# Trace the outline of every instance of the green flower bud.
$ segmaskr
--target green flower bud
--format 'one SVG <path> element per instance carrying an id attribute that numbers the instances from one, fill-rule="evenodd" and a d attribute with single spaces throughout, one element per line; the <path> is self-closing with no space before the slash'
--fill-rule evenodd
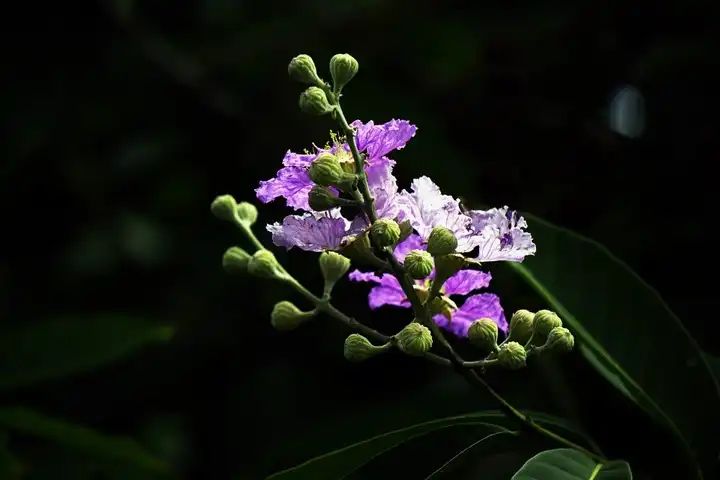
<path id="1" fill-rule="evenodd" d="M 434 267 L 433 257 L 428 252 L 420 250 L 413 250 L 405 257 L 404 266 L 408 274 L 415 279 L 424 279 L 431 273 Z"/>
<path id="2" fill-rule="evenodd" d="M 369 233 L 366 231 L 354 237 L 352 237 L 343 242 L 341 249 L 341 253 L 351 259 L 356 264 L 368 265 L 379 269 L 385 268 L 386 264 L 375 255 L 370 242 Z"/>
<path id="3" fill-rule="evenodd" d="M 428 328 L 416 322 L 412 322 L 395 335 L 400 350 L 409 355 L 418 356 L 422 356 L 432 347 L 433 341 L 432 334 Z"/>
<path id="4" fill-rule="evenodd" d="M 390 345 L 376 346 L 372 345 L 368 339 L 360 334 L 354 333 L 347 337 L 344 344 L 344 356 L 348 361 L 355 362 L 361 362 L 386 351 Z"/>
<path id="5" fill-rule="evenodd" d="M 509 339 L 521 343 L 523 345 L 529 341 L 533 332 L 533 321 L 535 314 L 525 309 L 522 309 L 515 312 L 510 320 Z"/>
<path id="6" fill-rule="evenodd" d="M 247 273 L 249 262 L 251 258 L 251 255 L 241 248 L 237 247 L 230 247 L 224 254 L 222 260 L 222 266 L 227 273 L 234 274 Z"/>
<path id="7" fill-rule="evenodd" d="M 525 367 L 527 354 L 525 348 L 520 344 L 516 342 L 507 342 L 500 346 L 497 356 L 498 361 L 501 366 L 513 370 L 519 369 Z"/>
<path id="8" fill-rule="evenodd" d="M 323 252 L 319 258 L 319 263 L 325 282 L 326 291 L 329 292 L 337 281 L 345 275 L 349 269 L 351 264 L 350 260 L 346 257 L 336 252 Z"/>
<path id="9" fill-rule="evenodd" d="M 449 254 L 436 257 L 434 259 L 436 273 L 432 287 L 434 292 L 439 292 L 445 282 L 462 268 L 465 263 L 465 257 L 459 254 Z"/>
<path id="10" fill-rule="evenodd" d="M 445 227 L 437 226 L 431 232 L 428 239 L 428 245 L 427 252 L 434 256 L 439 256 L 451 254 L 456 250 L 458 244 L 458 240 L 452 231 Z"/>
<path id="11" fill-rule="evenodd" d="M 313 161 L 308 172 L 311 179 L 314 183 L 323 186 L 329 186 L 336 185 L 341 182 L 345 174 L 336 156 L 333 155 L 327 152 L 323 152 Z"/>
<path id="12" fill-rule="evenodd" d="M 470 342 L 475 346 L 485 351 L 495 350 L 497 348 L 498 328 L 495 322 L 488 318 L 482 318 L 473 322 L 468 329 L 468 337 Z"/>
<path id="13" fill-rule="evenodd" d="M 284 332 L 294 330 L 304 322 L 314 317 L 315 312 L 304 312 L 302 311 L 292 303 L 288 301 L 281 301 L 276 304 L 273 309 L 271 315 L 271 324 L 276 330 Z"/>
<path id="14" fill-rule="evenodd" d="M 321 87 L 325 84 L 323 82 L 318 76 L 315 64 L 311 57 L 305 54 L 300 54 L 291 60 L 288 66 L 288 73 L 291 79 L 298 82 Z"/>
<path id="15" fill-rule="evenodd" d="M 305 90 L 299 97 L 299 108 L 305 113 L 313 115 L 323 115 L 331 112 L 332 108 L 325 93 L 321 88 L 313 86 Z"/>
<path id="16" fill-rule="evenodd" d="M 267 250 L 262 249 L 255 252 L 249 261 L 248 266 L 248 272 L 252 275 L 264 278 L 278 278 L 280 275 L 280 266 L 273 253 Z"/>
<path id="17" fill-rule="evenodd" d="M 234 198 L 230 195 L 222 195 L 215 198 L 211 205 L 211 211 L 216 218 L 226 221 L 235 221 L 235 219 L 237 204 Z"/>
<path id="18" fill-rule="evenodd" d="M 438 296 L 433 298 L 430 305 L 431 312 L 433 315 L 437 314 L 441 314 L 447 318 L 450 321 L 454 312 L 458 310 L 457 304 L 449 297 L 444 295 L 442 296 Z"/>
<path id="19" fill-rule="evenodd" d="M 399 224 L 399 226 L 401 233 L 398 243 L 402 242 L 408 238 L 413 232 L 413 228 L 411 223 L 409 220 L 405 220 Z"/>
<path id="20" fill-rule="evenodd" d="M 257 220 L 258 214 L 257 208 L 252 204 L 248 202 L 240 202 L 237 206 L 237 215 L 241 222 L 248 226 L 252 226 L 255 222 Z"/>
<path id="21" fill-rule="evenodd" d="M 556 313 L 549 310 L 541 310 L 534 314 L 533 325 L 533 333 L 536 339 L 545 339 L 553 328 L 562 326 L 562 321 Z"/>
<path id="22" fill-rule="evenodd" d="M 574 337 L 568 329 L 563 327 L 555 327 L 549 332 L 544 348 L 561 353 L 566 353 L 571 351 L 574 347 Z"/>
<path id="23" fill-rule="evenodd" d="M 370 231 L 371 237 L 376 245 L 380 247 L 388 247 L 396 245 L 401 235 L 401 231 L 399 225 L 394 220 L 387 218 L 383 218 L 375 221 L 372 225 Z"/>
<path id="24" fill-rule="evenodd" d="M 357 74 L 359 67 L 357 60 L 348 54 L 335 54 L 330 61 L 330 70 L 333 81 L 335 92 L 340 92 L 345 85 Z"/>
<path id="25" fill-rule="evenodd" d="M 309 191 L 308 202 L 311 209 L 317 211 L 323 211 L 338 207 L 341 203 L 336 195 L 326 187 L 316 185 Z"/>

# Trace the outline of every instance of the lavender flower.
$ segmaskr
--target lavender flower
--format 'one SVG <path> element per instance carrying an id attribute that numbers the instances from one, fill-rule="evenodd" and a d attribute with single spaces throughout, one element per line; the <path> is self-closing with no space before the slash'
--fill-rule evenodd
<path id="1" fill-rule="evenodd" d="M 499 299 L 495 294 L 486 294 L 472 295 L 456 310 L 451 314 L 451 321 L 442 315 L 437 315 L 433 318 L 438 325 L 460 336 L 467 336 L 467 330 L 472 321 L 485 317 L 493 319 L 501 330 L 507 331 L 507 323 Z M 368 282 L 376 284 L 371 290 L 368 297 L 369 306 L 373 310 L 385 305 L 389 305 L 407 308 L 412 307 L 397 278 L 389 273 L 378 275 L 371 272 L 362 272 L 355 270 L 349 274 L 350 280 L 360 282 Z M 446 296 L 467 295 L 477 290 L 488 287 L 492 276 L 488 273 L 476 270 L 461 270 L 446 281 L 441 292 Z M 401 262 L 406 254 L 412 250 L 423 247 L 421 236 L 411 235 L 408 239 L 398 245 L 393 253 Z M 427 288 L 428 284 L 424 279 L 416 282 L 419 288 Z M 434 277 L 433 273 L 430 278 Z"/>
<path id="2" fill-rule="evenodd" d="M 485 211 L 476 210 L 467 213 L 472 220 L 473 242 L 479 246 L 479 252 L 477 260 L 481 262 L 498 261 L 511 261 L 520 262 L 528 255 L 533 255 L 536 251 L 536 246 L 533 242 L 531 234 L 523 230 L 528 227 L 525 219 L 514 210 L 510 210 L 506 206 L 502 208 L 495 208 Z"/>
<path id="3" fill-rule="evenodd" d="M 341 216 L 339 208 L 326 212 L 318 213 L 318 212 L 287 216 L 282 222 L 267 226 L 267 230 L 272 234 L 273 244 L 289 249 L 296 247 L 309 251 L 337 250 L 344 239 L 351 235 L 357 227 Z"/>

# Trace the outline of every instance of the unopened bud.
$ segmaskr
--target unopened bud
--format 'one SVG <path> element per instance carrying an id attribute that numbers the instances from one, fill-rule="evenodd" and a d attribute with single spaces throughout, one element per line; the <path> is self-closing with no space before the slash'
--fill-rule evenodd
<path id="1" fill-rule="evenodd" d="M 566 353 L 571 351 L 574 346 L 574 338 L 571 332 L 567 328 L 561 327 L 555 327 L 549 332 L 544 348 L 561 353 Z"/>
<path id="2" fill-rule="evenodd" d="M 240 202 L 237 206 L 236 212 L 238 217 L 240 221 L 249 227 L 253 225 L 257 219 L 258 215 L 257 208 L 252 204 L 248 202 Z"/>
<path id="3" fill-rule="evenodd" d="M 276 304 L 273 309 L 271 315 L 271 324 L 276 330 L 285 332 L 293 330 L 314 316 L 316 312 L 304 312 L 302 311 L 292 303 L 288 301 L 281 301 Z"/>
<path id="4" fill-rule="evenodd" d="M 341 205 L 341 203 L 336 195 L 331 190 L 326 187 L 315 185 L 310 191 L 308 195 L 308 203 L 311 209 L 317 211 L 324 211 L 329 210 Z"/>
<path id="5" fill-rule="evenodd" d="M 525 309 L 522 309 L 515 312 L 511 317 L 509 331 L 509 339 L 524 345 L 531 338 L 533 331 L 533 321 L 535 314 Z"/>
<path id="6" fill-rule="evenodd" d="M 305 113 L 313 115 L 323 115 L 331 112 L 332 108 L 325 93 L 321 88 L 313 86 L 305 90 L 299 97 L 299 108 Z"/>
<path id="7" fill-rule="evenodd" d="M 237 204 L 234 198 L 230 195 L 222 195 L 215 198 L 211 205 L 211 211 L 216 218 L 226 221 L 235 221 L 235 219 Z"/>
<path id="8" fill-rule="evenodd" d="M 333 81 L 335 92 L 340 92 L 345 85 L 355 76 L 358 71 L 359 67 L 357 60 L 348 54 L 335 54 L 330 61 L 330 70 Z"/>
<path id="9" fill-rule="evenodd" d="M 350 259 L 336 252 L 323 252 L 319 258 L 319 264 L 325 281 L 326 291 L 331 290 L 335 283 L 346 274 L 349 269 L 351 264 Z"/>
<path id="10" fill-rule="evenodd" d="M 249 261 L 248 266 L 248 272 L 252 275 L 264 278 L 278 278 L 280 275 L 280 266 L 273 253 L 264 249 L 262 249 L 255 252 Z"/>
<path id="11" fill-rule="evenodd" d="M 341 182 L 345 173 L 336 156 L 335 156 L 328 152 L 323 152 L 313 161 L 308 172 L 309 175 L 312 181 L 317 184 L 323 186 L 329 186 L 336 185 Z"/>
<path id="12" fill-rule="evenodd" d="M 237 247 L 230 247 L 224 254 L 222 260 L 222 266 L 227 273 L 234 274 L 247 273 L 249 262 L 251 258 L 251 255 L 241 248 Z"/>
<path id="13" fill-rule="evenodd" d="M 497 324 L 492 319 L 486 318 L 482 318 L 473 322 L 468 329 L 468 339 L 473 345 L 484 351 L 489 351 L 497 349 L 498 329 Z"/>
<path id="14" fill-rule="evenodd" d="M 458 245 L 458 240 L 452 231 L 445 227 L 437 226 L 431 232 L 428 238 L 428 245 L 427 252 L 434 256 L 440 256 L 449 254 L 455 252 Z"/>
<path id="15" fill-rule="evenodd" d="M 549 310 L 541 310 L 534 314 L 533 325 L 533 333 L 536 339 L 545 339 L 553 328 L 562 326 L 562 322 L 560 318 L 556 313 Z"/>
<path id="16" fill-rule="evenodd" d="M 368 359 L 386 351 L 389 347 L 389 344 L 381 346 L 374 346 L 365 336 L 355 333 L 353 333 L 346 338 L 344 345 L 344 356 L 348 361 L 355 362 L 360 362 Z"/>
<path id="17" fill-rule="evenodd" d="M 312 58 L 308 55 L 304 54 L 300 54 L 291 60 L 288 66 L 288 73 L 291 79 L 299 82 L 320 87 L 324 85 L 322 81 L 318 76 L 316 67 Z"/>
<path id="18" fill-rule="evenodd" d="M 430 275 L 434 267 L 433 257 L 428 252 L 421 250 L 412 250 L 406 257 L 404 263 L 405 269 L 410 276 L 415 279 L 423 279 Z"/>
<path id="19" fill-rule="evenodd" d="M 394 220 L 387 218 L 382 218 L 375 221 L 372 225 L 370 231 L 371 237 L 376 245 L 381 248 L 384 247 L 388 247 L 396 245 L 399 240 L 401 233 L 399 225 Z"/>
<path id="20" fill-rule="evenodd" d="M 516 342 L 507 342 L 500 346 L 497 356 L 498 362 L 502 367 L 514 370 L 525 367 L 527 354 L 525 348 L 520 344 Z"/>
<path id="21" fill-rule="evenodd" d="M 428 328 L 416 322 L 412 322 L 405 327 L 395 336 L 397 340 L 400 350 L 409 355 L 420 356 L 429 351 L 433 343 L 432 334 Z"/>

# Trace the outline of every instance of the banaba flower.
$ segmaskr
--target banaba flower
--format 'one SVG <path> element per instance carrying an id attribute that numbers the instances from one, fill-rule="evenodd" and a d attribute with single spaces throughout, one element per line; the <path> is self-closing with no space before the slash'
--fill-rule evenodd
<path id="1" fill-rule="evenodd" d="M 272 234 L 272 240 L 275 245 L 290 249 L 297 246 L 303 250 L 320 252 L 327 250 L 337 250 L 346 238 L 357 233 L 362 229 L 361 225 L 351 223 L 341 215 L 340 209 L 334 209 L 326 212 L 311 212 L 300 215 L 292 215 L 285 217 L 282 223 L 277 223 L 267 226 L 267 230 Z"/>

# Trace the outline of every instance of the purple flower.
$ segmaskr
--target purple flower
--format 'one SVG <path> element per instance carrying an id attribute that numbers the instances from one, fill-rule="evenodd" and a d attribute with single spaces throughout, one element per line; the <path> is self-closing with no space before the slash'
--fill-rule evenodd
<path id="1" fill-rule="evenodd" d="M 476 210 L 467 213 L 472 220 L 473 242 L 480 248 L 477 260 L 481 262 L 500 261 L 510 261 L 521 262 L 528 255 L 534 255 L 536 251 L 536 246 L 533 242 L 531 234 L 525 231 L 527 223 L 523 217 L 518 215 L 516 211 L 510 210 L 506 206 L 502 208 L 495 208 L 485 211 Z"/>
<path id="2" fill-rule="evenodd" d="M 458 336 L 466 337 L 468 329 L 472 322 L 481 318 L 490 318 L 496 323 L 501 331 L 507 332 L 508 325 L 498 296 L 490 293 L 483 293 L 468 297 L 463 304 L 452 315 L 450 320 L 441 314 L 435 315 L 433 318 L 438 325 L 450 331 Z"/>
<path id="3" fill-rule="evenodd" d="M 379 215 L 393 217 L 397 214 L 395 198 L 397 187 L 392 171 L 395 162 L 384 156 L 393 150 L 403 148 L 414 135 L 417 128 L 406 120 L 393 120 L 381 125 L 375 125 L 372 121 L 364 124 L 358 120 L 351 124 L 357 129 L 356 142 L 359 150 L 366 154 L 365 167 L 370 187 L 376 197 Z M 283 160 L 283 166 L 274 178 L 262 181 L 256 191 L 257 198 L 265 204 L 279 197 L 285 198 L 287 205 L 298 210 L 310 211 L 307 198 L 313 184 L 307 172 L 312 162 L 321 152 L 330 151 L 339 156 L 341 162 L 353 163 L 348 144 L 337 144 L 330 148 L 318 149 L 313 154 L 298 154 L 288 151 Z"/>
<path id="4" fill-rule="evenodd" d="M 442 315 L 438 315 L 433 318 L 438 325 L 460 336 L 467 336 L 467 329 L 472 321 L 485 317 L 493 319 L 503 331 L 507 331 L 507 323 L 498 297 L 492 294 L 480 294 L 469 297 L 462 306 L 452 313 L 450 321 Z M 412 307 L 395 275 L 387 273 L 380 275 L 355 270 L 349 274 L 350 281 L 367 282 L 377 284 L 371 290 L 368 297 L 369 306 L 373 310 L 385 305 L 391 305 L 406 308 Z M 461 270 L 445 282 L 442 291 L 445 296 L 462 295 L 468 295 L 476 290 L 488 287 L 491 277 L 490 273 L 474 270 Z M 408 239 L 398 245 L 395 250 L 394 255 L 401 261 L 408 252 L 414 249 L 423 247 L 421 238 L 417 235 L 411 235 Z M 424 280 L 415 282 L 420 287 L 428 287 Z"/>
<path id="5" fill-rule="evenodd" d="M 451 230 L 458 239 L 457 252 L 466 252 L 472 250 L 474 246 L 471 240 L 472 232 L 470 228 L 472 222 L 471 218 L 464 214 L 461 209 L 459 200 L 441 193 L 440 188 L 429 178 L 424 176 L 412 181 L 412 192 L 404 191 L 398 195 L 398 199 L 400 212 L 399 216 L 401 220 L 409 220 L 413 227 L 424 240 L 428 238 L 433 228 L 437 226 L 443 226 Z"/>
<path id="6" fill-rule="evenodd" d="M 296 247 L 309 251 L 337 250 L 346 237 L 353 234 L 353 225 L 340 215 L 339 209 L 335 209 L 328 212 L 318 213 L 306 213 L 302 215 L 292 215 L 285 217 L 282 224 L 277 223 L 267 226 L 267 230 L 272 234 L 273 244 L 289 249 Z"/>

